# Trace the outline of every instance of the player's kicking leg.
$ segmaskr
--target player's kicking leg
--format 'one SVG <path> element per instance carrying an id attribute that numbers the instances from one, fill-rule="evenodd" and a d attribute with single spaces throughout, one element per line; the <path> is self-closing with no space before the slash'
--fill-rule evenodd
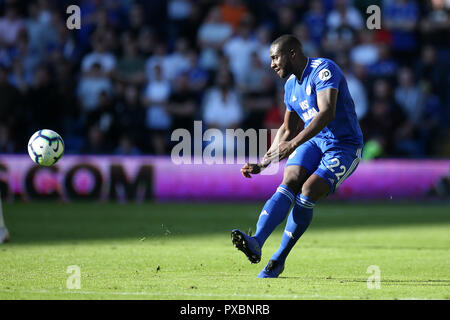
<path id="1" fill-rule="evenodd" d="M 261 258 L 261 249 L 269 236 L 273 231 L 286 217 L 298 191 L 300 190 L 303 183 L 309 176 L 309 172 L 305 168 L 298 166 L 287 166 L 284 172 L 284 177 L 282 183 L 277 189 L 273 196 L 266 202 L 261 212 L 258 220 L 256 234 L 252 237 L 247 235 L 238 229 L 234 229 L 231 234 L 233 245 L 245 254 L 251 263 L 258 263 Z"/>
<path id="2" fill-rule="evenodd" d="M 331 148 L 324 150 L 324 154 L 317 168 L 310 177 L 306 180 L 301 189 L 301 193 L 297 194 L 294 206 L 288 218 L 286 226 L 279 249 L 274 254 L 267 265 L 257 276 L 261 278 L 275 278 L 279 276 L 284 269 L 285 260 L 292 248 L 308 227 L 312 219 L 313 211 L 316 201 L 330 193 L 334 192 L 337 187 L 356 170 L 360 160 L 362 149 L 346 146 L 341 146 L 338 148 Z M 290 163 L 291 159 L 287 162 Z"/>
<path id="3" fill-rule="evenodd" d="M 316 170 L 320 162 L 322 155 L 321 151 L 314 142 L 308 141 L 296 149 L 287 162 L 284 172 L 283 181 L 271 198 L 266 202 L 259 216 L 255 235 L 251 237 L 247 235 L 238 229 L 234 229 L 231 234 L 233 244 L 246 255 L 252 263 L 256 263 L 260 261 L 261 255 L 261 250 L 266 240 L 278 225 L 285 219 L 289 212 L 291 206 L 295 201 L 296 194 L 301 190 L 303 184 L 312 172 Z"/>
<path id="4" fill-rule="evenodd" d="M 318 176 L 313 174 L 306 181 L 303 185 L 300 193 L 296 197 L 294 206 L 291 211 L 288 218 L 279 249 L 275 252 L 264 269 L 258 274 L 258 278 L 276 278 L 283 272 L 286 258 L 293 247 L 298 240 L 306 230 L 312 221 L 313 213 L 315 202 L 330 192 L 329 186 L 325 180 Z"/>

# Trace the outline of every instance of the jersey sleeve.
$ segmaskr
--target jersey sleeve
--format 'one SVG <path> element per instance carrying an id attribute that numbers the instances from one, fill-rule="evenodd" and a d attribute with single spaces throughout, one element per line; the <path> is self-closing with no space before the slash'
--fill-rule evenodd
<path id="1" fill-rule="evenodd" d="M 284 103 L 288 111 L 293 112 L 294 110 L 290 104 L 292 91 L 293 89 L 293 84 L 292 86 L 293 81 L 292 78 L 296 76 L 291 76 L 286 82 L 284 88 Z"/>
<path id="2" fill-rule="evenodd" d="M 319 91 L 330 88 L 339 89 L 339 84 L 343 77 L 342 71 L 335 65 L 329 61 L 325 61 L 318 66 L 314 72 L 312 80 L 315 85 L 316 91 Z"/>

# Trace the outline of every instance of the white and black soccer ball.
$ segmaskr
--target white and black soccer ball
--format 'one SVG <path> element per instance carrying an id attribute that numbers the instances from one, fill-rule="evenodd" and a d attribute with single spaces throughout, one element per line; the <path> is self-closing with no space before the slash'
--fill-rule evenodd
<path id="1" fill-rule="evenodd" d="M 45 166 L 49 166 L 53 165 L 63 156 L 65 147 L 63 140 L 59 134 L 52 130 L 47 129 L 43 129 L 38 131 L 32 135 L 29 141 L 28 146 L 28 151 L 29 155 L 34 162 L 40 165 Z"/>

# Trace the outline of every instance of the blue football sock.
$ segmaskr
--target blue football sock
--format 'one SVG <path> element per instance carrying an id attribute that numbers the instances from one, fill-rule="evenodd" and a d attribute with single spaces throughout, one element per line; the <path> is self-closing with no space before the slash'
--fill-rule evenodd
<path id="1" fill-rule="evenodd" d="M 280 185 L 277 190 L 274 194 L 266 203 L 259 217 L 257 224 L 257 229 L 254 237 L 258 242 L 261 248 L 266 240 L 276 227 L 284 220 L 288 213 L 291 205 L 295 198 L 294 194 L 290 188 L 284 185 Z"/>
<path id="2" fill-rule="evenodd" d="M 313 209 L 315 202 L 303 195 L 298 194 L 296 198 L 296 202 L 288 218 L 283 236 L 281 242 L 279 249 L 275 252 L 271 259 L 271 260 L 275 260 L 283 264 L 284 264 L 287 256 L 297 241 L 307 229 L 312 219 L 313 215 Z"/>

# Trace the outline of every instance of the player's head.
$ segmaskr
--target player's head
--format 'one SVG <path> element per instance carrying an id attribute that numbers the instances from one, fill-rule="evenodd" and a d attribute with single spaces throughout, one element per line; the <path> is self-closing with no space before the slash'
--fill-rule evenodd
<path id="1" fill-rule="evenodd" d="M 300 41 L 295 37 L 291 35 L 283 35 L 278 38 L 272 42 L 270 49 L 271 67 L 281 78 L 285 78 L 294 72 L 294 65 L 298 64 L 305 57 L 302 51 L 302 46 Z"/>

